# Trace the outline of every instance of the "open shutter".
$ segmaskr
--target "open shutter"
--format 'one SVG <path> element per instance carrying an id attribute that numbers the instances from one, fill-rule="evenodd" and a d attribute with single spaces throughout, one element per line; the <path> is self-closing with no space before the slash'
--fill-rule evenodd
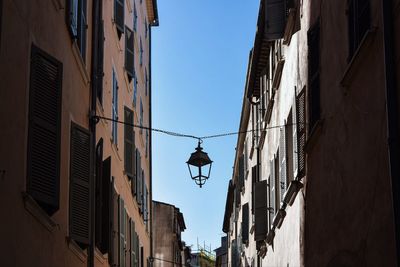
<path id="1" fill-rule="evenodd" d="M 138 152 L 139 154 L 138 149 L 135 148 L 134 152 L 134 156 L 133 163 L 134 161 L 133 168 L 133 172 L 134 176 L 131 182 L 131 187 L 132 195 L 135 197 L 137 197 L 137 192 L 138 174 L 138 157 L 139 159 Z"/>
<path id="2" fill-rule="evenodd" d="M 134 36 L 133 32 L 129 28 L 125 26 L 125 69 L 128 75 L 128 78 L 131 80 L 134 76 Z"/>
<path id="3" fill-rule="evenodd" d="M 101 196 L 100 200 L 96 201 L 96 206 L 99 202 L 101 205 L 96 210 L 96 231 L 100 236 L 98 239 L 99 244 L 96 243 L 100 251 L 104 254 L 109 252 L 110 248 L 110 238 L 112 233 L 111 228 L 111 211 L 112 207 L 110 205 L 113 196 L 112 193 L 113 187 L 111 173 L 111 157 L 109 157 L 102 162 L 102 176 L 97 176 L 97 180 L 101 180 Z M 101 231 L 97 232 L 97 227 L 99 227 Z"/>
<path id="4" fill-rule="evenodd" d="M 134 171 L 134 154 L 135 152 L 134 137 L 135 139 L 133 126 L 133 111 L 126 107 L 125 107 L 124 111 L 125 123 L 131 124 L 129 125 L 125 124 L 124 127 L 124 159 L 125 171 L 129 179 L 132 180 L 132 179 L 134 175 L 133 169 Z"/>
<path id="5" fill-rule="evenodd" d="M 118 32 L 119 38 L 121 35 L 124 31 L 124 1 L 126 0 L 114 0 L 114 22 L 116 26 Z"/>
<path id="6" fill-rule="evenodd" d="M 252 214 L 254 214 L 255 204 L 255 185 L 257 181 L 257 166 L 253 166 L 252 169 L 252 186 L 251 199 L 252 203 L 251 210 Z"/>
<path id="7" fill-rule="evenodd" d="M 136 199 L 138 204 L 139 210 L 140 211 L 141 211 L 142 197 L 142 177 L 141 160 L 141 155 L 139 151 L 138 153 L 138 157 L 137 174 L 137 192 Z"/>
<path id="8" fill-rule="evenodd" d="M 59 209 L 59 191 L 60 169 L 60 137 L 62 80 L 62 64 L 58 61 L 43 51 L 32 45 L 30 84 L 28 145 L 27 162 L 27 192 L 50 216 Z"/>
<path id="9" fill-rule="evenodd" d="M 285 8 L 285 0 L 265 0 L 265 37 L 269 40 L 275 40 L 283 38 L 284 30 L 286 21 Z"/>
<path id="10" fill-rule="evenodd" d="M 102 242 L 102 233 L 103 229 L 102 220 L 103 193 L 103 189 L 102 191 L 104 181 L 103 180 L 103 139 L 101 138 L 97 144 L 96 149 L 96 169 L 95 192 L 95 241 L 96 247 L 100 249 Z"/>
<path id="11" fill-rule="evenodd" d="M 70 234 L 71 238 L 80 243 L 85 245 L 89 245 L 90 222 L 89 218 L 90 208 L 90 191 L 89 187 L 90 183 L 90 135 L 88 131 L 72 123 L 71 130 L 71 149 L 70 154 L 71 158 L 70 163 L 70 192 L 69 225 Z"/>
<path id="12" fill-rule="evenodd" d="M 269 183 L 270 187 L 270 201 L 269 210 L 270 218 L 274 216 L 276 212 L 276 187 L 275 183 L 276 179 L 275 168 L 275 159 L 274 159 L 270 161 L 270 179 Z M 270 224 L 272 224 L 272 219 L 270 219 Z"/>
<path id="13" fill-rule="evenodd" d="M 67 0 L 67 11 L 66 18 L 69 31 L 73 38 L 77 38 L 78 32 L 78 0 Z"/>
<path id="14" fill-rule="evenodd" d="M 139 250 L 140 246 L 140 242 L 139 237 L 137 233 L 135 233 L 135 240 L 136 238 L 135 242 L 136 248 L 135 247 L 136 251 L 136 266 L 139 266 L 140 264 L 140 253 L 139 255 L 140 249 Z"/>
<path id="15" fill-rule="evenodd" d="M 97 49 L 98 55 L 97 78 L 97 99 L 98 97 L 100 103 L 102 104 L 103 102 L 103 87 L 104 67 L 104 39 L 105 41 L 104 32 L 104 22 L 102 19 L 99 23 L 98 30 L 98 51 Z"/>
<path id="16" fill-rule="evenodd" d="M 85 62 L 86 57 L 86 53 L 87 33 L 87 5 L 87 0 L 79 0 L 79 4 L 78 25 L 78 41 L 79 47 L 83 61 Z"/>
<path id="17" fill-rule="evenodd" d="M 111 251 L 111 256 L 109 259 L 110 264 L 113 266 L 118 266 L 119 262 L 119 208 L 119 197 L 115 190 L 114 185 L 114 176 L 113 179 L 112 192 L 111 205 L 112 209 L 111 212 L 112 216 L 111 227 L 111 246 L 110 253 Z"/>
<path id="18" fill-rule="evenodd" d="M 298 179 L 302 178 L 305 174 L 305 155 L 304 148 L 306 140 L 306 127 L 305 104 L 305 90 L 303 89 L 296 98 L 296 110 L 297 132 L 297 160 L 298 158 L 297 169 L 298 169 L 297 174 Z"/>
<path id="19" fill-rule="evenodd" d="M 135 267 L 137 266 L 136 259 L 136 241 L 135 224 L 133 219 L 131 219 L 130 222 L 130 257 L 131 267 Z"/>
<path id="20" fill-rule="evenodd" d="M 267 217 L 268 215 L 267 190 L 268 183 L 267 180 L 262 180 L 264 181 L 257 182 L 255 186 L 255 241 L 260 241 L 265 239 L 267 233 L 268 227 Z"/>
<path id="21" fill-rule="evenodd" d="M 296 178 L 298 171 L 298 148 L 297 141 L 298 143 L 297 136 L 297 127 L 298 129 L 297 122 L 297 118 L 296 120 L 297 113 L 297 109 L 296 102 L 295 100 L 293 105 L 294 105 L 292 109 L 293 113 L 292 118 L 292 135 L 293 155 L 293 177 Z M 293 99 L 296 100 L 296 98 Z"/>
<path id="22" fill-rule="evenodd" d="M 247 203 L 242 206 L 242 242 L 245 244 L 247 244 L 249 240 L 249 204 Z M 266 214 L 265 215 L 266 217 Z"/>
<path id="23" fill-rule="evenodd" d="M 244 164 L 245 158 L 244 160 L 244 155 L 241 155 L 239 158 L 239 178 L 238 176 L 239 180 L 239 191 L 242 191 L 242 189 L 244 186 L 244 175 L 245 177 L 244 168 Z"/>
<path id="24" fill-rule="evenodd" d="M 279 175 L 280 173 L 280 179 L 279 183 L 280 187 L 280 200 L 283 201 L 283 197 L 287 187 L 287 161 L 286 154 L 287 156 L 286 149 L 286 128 L 281 126 L 280 131 L 280 141 L 279 158 L 280 170 Z"/>
<path id="25" fill-rule="evenodd" d="M 119 198 L 119 248 L 119 267 L 125 267 L 125 259 L 126 239 L 125 241 L 126 233 L 126 213 L 124 204 L 124 200 L 120 196 Z"/>
<path id="26" fill-rule="evenodd" d="M 132 245 L 130 236 L 131 228 L 131 223 L 132 219 L 126 213 L 126 226 L 125 239 L 126 247 L 125 262 L 126 262 L 125 266 L 127 267 L 131 267 L 131 247 Z"/>

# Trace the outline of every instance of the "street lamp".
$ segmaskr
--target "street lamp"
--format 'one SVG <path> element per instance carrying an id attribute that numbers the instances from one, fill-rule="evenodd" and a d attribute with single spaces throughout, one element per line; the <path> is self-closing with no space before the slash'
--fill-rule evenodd
<path id="1" fill-rule="evenodd" d="M 213 161 L 209 158 L 208 154 L 202 151 L 203 149 L 201 146 L 202 141 L 200 140 L 199 139 L 198 146 L 195 152 L 192 153 L 189 159 L 186 163 L 188 164 L 188 167 L 191 177 L 200 188 L 204 185 L 206 181 L 209 178 L 211 170 L 212 162 Z M 202 167 L 204 167 L 205 165 L 206 169 L 208 165 L 208 175 L 203 175 L 203 173 L 207 173 L 207 169 L 204 171 L 202 171 Z"/>

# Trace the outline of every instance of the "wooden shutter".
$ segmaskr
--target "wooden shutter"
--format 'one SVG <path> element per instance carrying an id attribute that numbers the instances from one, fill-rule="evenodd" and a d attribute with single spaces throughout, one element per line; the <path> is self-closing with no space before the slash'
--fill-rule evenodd
<path id="1" fill-rule="evenodd" d="M 139 255 L 140 249 L 140 242 L 139 237 L 137 233 L 135 233 L 135 240 L 136 238 L 135 242 L 136 248 L 135 247 L 136 251 L 136 266 L 139 266 L 140 264 L 140 253 Z"/>
<path id="2" fill-rule="evenodd" d="M 131 223 L 132 219 L 126 213 L 126 234 L 125 239 L 126 247 L 125 262 L 126 262 L 125 266 L 127 267 L 131 267 L 131 247 L 132 247 L 130 231 L 131 233 Z"/>
<path id="3" fill-rule="evenodd" d="M 140 213 L 141 212 L 142 196 L 142 177 L 141 160 L 141 155 L 139 151 L 138 152 L 138 157 L 137 174 L 137 188 L 136 193 L 137 191 L 136 198 L 139 208 Z"/>
<path id="4" fill-rule="evenodd" d="M 112 215 L 111 211 L 112 207 L 111 206 L 113 194 L 112 195 L 113 190 L 113 186 L 111 174 L 111 157 L 109 157 L 103 161 L 103 168 L 102 177 L 97 177 L 97 180 L 102 180 L 101 190 L 102 194 L 100 202 L 101 204 L 101 208 L 96 210 L 96 215 L 99 211 L 101 213 L 101 217 L 99 219 L 101 223 L 101 242 L 98 247 L 100 251 L 104 254 L 110 252 L 110 239 L 112 232 L 111 225 Z"/>
<path id="5" fill-rule="evenodd" d="M 59 191 L 60 169 L 60 143 L 61 107 L 62 85 L 62 63 L 58 61 L 43 51 L 32 45 L 30 72 L 29 119 L 28 139 L 27 168 L 27 192 L 50 216 L 59 209 Z"/>
<path id="6" fill-rule="evenodd" d="M 72 123 L 71 128 L 71 140 L 70 163 L 70 197 L 69 220 L 69 231 L 71 238 L 81 244 L 85 245 L 89 245 L 90 221 L 89 215 L 90 213 L 90 135 L 88 131 Z"/>
<path id="7" fill-rule="evenodd" d="M 126 25 L 125 27 L 125 69 L 128 75 L 129 80 L 131 80 L 134 76 L 134 34 Z"/>
<path id="8" fill-rule="evenodd" d="M 126 263 L 125 259 L 126 239 L 126 213 L 123 199 L 120 195 L 119 200 L 119 247 L 118 245 L 119 253 L 119 267 L 125 267 Z"/>
<path id="9" fill-rule="evenodd" d="M 140 248 L 140 267 L 144 267 L 144 261 L 145 263 L 144 256 L 144 249 L 142 245 Z"/>
<path id="10" fill-rule="evenodd" d="M 79 0 L 79 4 L 78 25 L 78 43 L 82 58 L 85 63 L 86 60 L 86 53 L 87 33 L 87 5 L 87 0 Z"/>
<path id="11" fill-rule="evenodd" d="M 98 27 L 98 51 L 97 49 L 98 55 L 97 78 L 97 99 L 98 97 L 100 103 L 102 104 L 103 102 L 103 87 L 104 67 L 104 39 L 105 41 L 104 32 L 104 22 L 105 21 L 101 20 Z"/>
<path id="12" fill-rule="evenodd" d="M 241 155 L 239 158 L 239 178 L 238 176 L 239 180 L 239 191 L 243 191 L 242 190 L 244 186 L 244 175 L 245 177 L 244 168 L 244 155 Z"/>
<path id="13" fill-rule="evenodd" d="M 114 0 L 114 22 L 116 26 L 118 32 L 119 38 L 121 35 L 124 31 L 124 1 L 126 0 Z"/>
<path id="14" fill-rule="evenodd" d="M 269 40 L 275 40 L 283 38 L 284 30 L 286 21 L 285 10 L 285 0 L 265 0 L 265 37 Z"/>
<path id="15" fill-rule="evenodd" d="M 77 38 L 78 34 L 78 0 L 67 0 L 67 11 L 66 18 L 69 31 L 73 38 Z"/>
<path id="16" fill-rule="evenodd" d="M 110 205 L 112 209 L 111 212 L 112 216 L 111 227 L 111 247 L 110 251 L 111 257 L 109 257 L 109 261 L 112 266 L 118 266 L 119 262 L 119 197 L 115 190 L 114 185 L 114 177 L 111 179 L 113 180 L 112 185 L 112 192 L 113 192 L 111 200 L 112 201 L 111 205 Z"/>
<path id="17" fill-rule="evenodd" d="M 138 167 L 139 165 L 138 161 L 139 157 L 139 152 L 137 148 L 135 149 L 134 160 L 134 166 L 133 164 L 134 170 L 133 168 L 134 177 L 132 181 L 131 182 L 131 190 L 134 197 L 137 197 L 137 191 L 138 185 L 137 187 L 138 181 Z"/>
<path id="18" fill-rule="evenodd" d="M 103 149 L 103 139 L 101 138 L 97 144 L 96 149 L 96 168 L 95 191 L 95 242 L 96 246 L 100 249 L 102 242 L 102 234 L 103 230 L 102 219 L 103 193 L 102 187 L 103 187 Z"/>
<path id="19" fill-rule="evenodd" d="M 252 169 L 252 188 L 251 197 L 252 205 L 251 209 L 252 214 L 254 214 L 255 204 L 254 206 L 255 202 L 255 185 L 257 181 L 257 166 L 253 166 Z"/>
<path id="20" fill-rule="evenodd" d="M 297 114 L 296 97 L 293 105 L 294 105 L 292 109 L 293 113 L 292 118 L 292 135 L 293 155 L 293 177 L 296 178 L 298 171 L 298 140 L 297 131 L 298 127 L 297 122 L 297 117 L 296 119 Z"/>
<path id="21" fill-rule="evenodd" d="M 255 241 L 257 241 L 264 240 L 266 236 L 268 227 L 267 217 L 268 215 L 267 190 L 267 182 L 268 181 L 264 180 L 263 181 L 257 182 L 255 186 Z"/>
<path id="22" fill-rule="evenodd" d="M 124 127 L 124 159 L 125 171 L 129 179 L 133 180 L 132 179 L 134 175 L 134 160 L 135 146 L 134 142 L 135 136 L 134 130 L 132 124 L 133 126 L 133 111 L 126 107 L 124 109 L 124 117 L 125 123 L 131 124 L 129 125 L 125 124 Z"/>
<path id="23" fill-rule="evenodd" d="M 306 124 L 305 101 L 305 89 L 303 89 L 296 97 L 296 110 L 297 132 L 297 159 L 298 161 L 297 166 L 298 172 L 297 170 L 297 175 L 298 179 L 302 178 L 305 174 L 305 165 L 306 163 L 304 148 L 306 141 Z"/>
<path id="24" fill-rule="evenodd" d="M 279 170 L 280 178 L 279 184 L 280 186 L 280 198 L 281 202 L 283 200 L 283 196 L 286 191 L 287 185 L 287 165 L 286 140 L 286 129 L 285 127 L 281 127 L 280 132 L 280 141 L 279 156 L 280 172 Z"/>
<path id="25" fill-rule="evenodd" d="M 276 211 L 276 196 L 275 177 L 276 177 L 275 170 L 275 159 L 274 159 L 270 161 L 270 179 L 269 183 L 270 187 L 270 194 L 271 192 L 270 199 L 270 213 L 272 214 L 272 218 L 275 215 Z M 270 223 L 272 222 L 271 220 Z"/>
<path id="26" fill-rule="evenodd" d="M 131 219 L 130 224 L 130 243 L 131 241 L 130 250 L 130 257 L 131 267 L 135 267 L 137 266 L 136 249 L 136 239 L 135 224 L 133 219 Z"/>
<path id="27" fill-rule="evenodd" d="M 319 19 L 310 29 L 308 32 L 308 61 L 309 67 L 308 71 L 309 95 L 309 126 L 310 132 L 320 118 L 320 81 L 319 77 L 320 59 L 320 24 Z"/>
<path id="28" fill-rule="evenodd" d="M 247 203 L 242 206 L 242 242 L 246 244 L 248 243 L 249 239 L 249 204 Z M 265 215 L 266 217 L 266 214 Z"/>

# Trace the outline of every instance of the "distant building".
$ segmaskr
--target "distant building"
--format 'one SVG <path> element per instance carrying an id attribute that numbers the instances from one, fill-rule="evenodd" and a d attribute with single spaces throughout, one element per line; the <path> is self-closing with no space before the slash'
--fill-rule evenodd
<path id="1" fill-rule="evenodd" d="M 214 250 L 216 255 L 216 259 L 215 266 L 218 267 L 228 267 L 228 251 L 227 236 L 223 236 L 222 238 L 221 236 L 221 246 L 218 248 Z"/>
<path id="2" fill-rule="evenodd" d="M 184 252 L 185 248 L 184 244 L 181 238 L 181 234 L 186 228 L 183 215 L 178 208 L 170 204 L 154 201 L 153 202 L 153 247 L 154 251 L 153 266 L 163 266 L 165 267 L 184 266 L 182 254 Z"/>

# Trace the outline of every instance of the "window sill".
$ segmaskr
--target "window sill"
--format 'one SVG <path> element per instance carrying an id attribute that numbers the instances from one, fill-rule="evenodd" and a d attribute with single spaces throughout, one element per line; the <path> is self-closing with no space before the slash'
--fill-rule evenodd
<path id="1" fill-rule="evenodd" d="M 122 161 L 122 159 L 120 155 L 119 156 L 119 152 L 118 145 L 113 142 L 113 138 L 111 136 L 110 140 L 112 148 L 120 161 Z"/>
<path id="2" fill-rule="evenodd" d="M 67 242 L 68 246 L 68 247 L 73 254 L 77 256 L 82 263 L 85 263 L 88 255 L 87 254 L 87 250 L 83 250 L 72 238 L 68 237 L 66 237 Z"/>
<path id="3" fill-rule="evenodd" d="M 346 93 L 347 89 L 351 83 L 353 78 L 358 70 L 360 65 L 365 57 L 364 56 L 368 49 L 367 49 L 371 44 L 377 31 L 377 27 L 373 27 L 367 31 L 350 61 L 340 82 L 340 84 L 345 90 Z"/>
<path id="4" fill-rule="evenodd" d="M 304 147 L 304 151 L 307 153 L 309 153 L 315 145 L 317 141 L 319 136 L 321 135 L 321 131 L 323 126 L 324 121 L 325 120 L 321 119 L 317 121 L 311 131 Z"/>
<path id="5" fill-rule="evenodd" d="M 90 82 L 88 71 L 87 71 L 85 63 L 81 55 L 76 39 L 75 39 L 72 44 L 72 48 L 73 54 L 77 64 L 83 80 L 86 85 L 88 85 Z"/>
<path id="6" fill-rule="evenodd" d="M 294 30 L 295 23 L 297 10 L 295 8 L 291 8 L 290 10 L 289 8 L 289 13 L 285 29 L 284 33 L 283 44 L 288 45 L 289 45 L 293 34 Z"/>
<path id="7" fill-rule="evenodd" d="M 286 216 L 285 205 L 282 206 L 284 207 L 281 207 L 274 217 L 272 223 L 273 229 L 277 228 L 280 229 L 280 228 L 283 223 L 284 219 Z"/>
<path id="8" fill-rule="evenodd" d="M 59 229 L 59 226 L 37 203 L 28 193 L 22 191 L 22 195 L 25 209 L 43 225 L 49 232 L 53 233 L 57 226 Z"/>
<path id="9" fill-rule="evenodd" d="M 131 83 L 134 79 L 132 78 L 131 77 L 131 81 L 129 79 L 127 71 L 126 72 L 125 66 L 123 71 L 124 75 L 124 78 L 128 94 L 130 94 L 133 90 L 132 91 L 133 87 L 132 85 L 132 89 L 130 85 Z"/>
<path id="10" fill-rule="evenodd" d="M 97 259 L 99 263 L 104 264 L 106 262 L 108 262 L 108 254 L 106 253 L 107 254 L 102 254 L 102 253 L 96 246 L 95 251 L 95 258 Z"/>
<path id="11" fill-rule="evenodd" d="M 117 28 L 115 24 L 115 22 L 113 18 L 111 18 L 112 29 L 113 29 L 115 39 L 114 37 L 114 39 L 116 42 L 117 47 L 119 52 L 122 53 L 122 50 L 120 42 L 120 37 L 119 37 Z"/>

